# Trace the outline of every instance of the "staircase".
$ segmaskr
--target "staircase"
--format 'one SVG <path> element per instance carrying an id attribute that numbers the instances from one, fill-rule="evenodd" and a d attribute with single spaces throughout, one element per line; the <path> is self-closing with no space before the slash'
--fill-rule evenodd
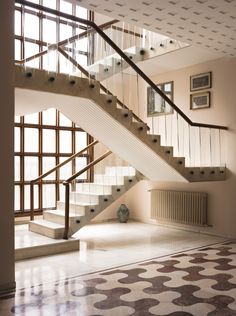
<path id="1" fill-rule="evenodd" d="M 160 135 L 151 134 L 146 123 L 135 121 L 132 111 L 117 107 L 117 100 L 115 96 L 100 93 L 100 89 L 99 82 L 89 79 L 44 71 L 45 70 L 32 69 L 16 66 L 15 69 L 15 85 L 16 113 L 18 108 L 24 113 L 29 113 L 41 111 L 47 108 L 54 107 L 60 111 L 90 134 L 100 141 L 114 153 L 121 157 L 146 177 L 152 180 L 159 181 L 187 181 L 191 182 L 202 181 L 216 181 L 225 180 L 225 167 L 219 166 L 185 166 L 185 157 L 175 157 L 173 153 L 173 147 L 162 145 Z"/>
<path id="2" fill-rule="evenodd" d="M 142 179 L 142 175 L 133 168 L 131 167 L 116 167 L 106 167 L 104 174 L 94 174 L 94 182 L 90 183 L 78 183 L 76 186 L 76 191 L 71 191 L 70 196 L 70 205 L 69 228 L 68 238 L 70 237 L 76 232 L 91 221 L 95 217 L 126 192 L 140 180 Z M 57 201 L 56 210 L 48 210 L 43 212 L 43 219 L 37 219 L 29 222 L 29 227 L 30 231 L 44 235 L 51 238 L 59 239 L 63 238 L 65 221 L 65 200 Z"/>

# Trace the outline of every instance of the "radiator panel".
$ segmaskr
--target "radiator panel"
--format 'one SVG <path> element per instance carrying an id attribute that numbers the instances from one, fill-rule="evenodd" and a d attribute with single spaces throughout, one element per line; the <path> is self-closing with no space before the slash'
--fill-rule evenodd
<path id="1" fill-rule="evenodd" d="M 167 190 L 151 190 L 151 218 L 154 219 L 167 222 L 173 222 L 192 225 L 207 225 L 207 193 L 197 192 L 171 191 Z"/>

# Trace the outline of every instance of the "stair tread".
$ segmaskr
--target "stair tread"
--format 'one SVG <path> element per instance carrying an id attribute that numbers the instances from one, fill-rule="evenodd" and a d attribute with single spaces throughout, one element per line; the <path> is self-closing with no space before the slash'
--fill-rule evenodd
<path id="1" fill-rule="evenodd" d="M 110 195 L 112 194 L 107 194 L 103 193 L 105 194 L 102 193 L 92 192 L 80 190 L 76 191 L 73 191 L 73 193 L 80 194 L 96 196 Z"/>
<path id="2" fill-rule="evenodd" d="M 32 224 L 34 224 L 49 228 L 54 229 L 64 229 L 64 225 L 63 225 L 53 222 L 43 219 L 37 219 L 29 222 Z"/>
<path id="3" fill-rule="evenodd" d="M 48 211 L 44 211 L 44 213 L 48 213 L 57 215 L 65 217 L 63 216 L 65 215 L 64 211 L 60 210 L 46 210 Z M 70 213 L 69 216 L 71 218 L 75 218 L 83 216 L 81 215 L 76 215 L 72 213 Z"/>

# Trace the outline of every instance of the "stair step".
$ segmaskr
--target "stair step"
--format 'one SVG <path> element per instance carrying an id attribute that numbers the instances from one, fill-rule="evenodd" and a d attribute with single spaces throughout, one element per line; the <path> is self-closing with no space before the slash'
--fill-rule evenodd
<path id="1" fill-rule="evenodd" d="M 117 167 L 113 166 L 115 167 L 106 167 L 105 169 L 105 173 L 106 175 L 115 176 L 131 176 L 131 177 L 136 175 L 136 169 L 130 166 L 123 166 Z"/>
<path id="2" fill-rule="evenodd" d="M 95 183 L 78 183 L 76 186 L 77 191 L 85 193 L 89 193 L 103 195 L 108 195 L 112 194 L 112 186 L 108 185 L 99 184 Z"/>
<path id="3" fill-rule="evenodd" d="M 75 214 L 81 216 L 85 214 L 85 212 L 86 206 L 90 206 L 92 204 L 88 203 L 85 203 L 75 204 L 71 202 L 70 205 L 71 214 Z M 57 210 L 61 212 L 65 212 L 65 202 L 63 201 L 57 201 Z"/>
<path id="4" fill-rule="evenodd" d="M 98 205 L 99 203 L 99 196 L 101 196 L 101 194 L 89 193 L 90 192 L 86 193 L 75 191 L 77 192 L 71 192 L 70 195 L 70 200 L 74 202 L 72 203 L 79 204 L 79 206 L 81 202 L 84 203 L 89 203 L 91 205 Z"/>
<path id="5" fill-rule="evenodd" d="M 133 116 L 133 115 L 132 111 L 125 109 L 121 109 L 117 108 L 116 113 L 116 117 L 120 120 L 121 120 L 126 124 L 131 124 Z"/>
<path id="6" fill-rule="evenodd" d="M 138 131 L 142 132 L 147 133 L 148 129 L 148 128 L 147 124 L 140 122 L 134 122 L 132 123 L 132 127 L 133 127 Z"/>
<path id="7" fill-rule="evenodd" d="M 64 225 L 65 221 L 65 212 L 61 210 L 50 210 L 48 211 L 44 211 L 43 214 L 43 219 L 47 221 L 59 224 Z M 70 208 L 70 209 L 69 219 L 70 225 L 76 221 L 76 220 L 80 220 L 81 217 L 85 215 L 83 214 L 74 214 L 76 213 L 72 211 L 74 210 Z"/>
<path id="8" fill-rule="evenodd" d="M 29 224 L 29 230 L 33 232 L 38 233 L 45 236 L 56 239 L 63 238 L 64 229 L 64 225 L 63 225 L 42 219 L 36 219 L 38 220 L 30 221 Z"/>
<path id="9" fill-rule="evenodd" d="M 122 176 L 116 176 L 100 174 L 95 174 L 94 177 L 94 181 L 96 184 L 113 185 L 124 185 L 124 177 Z"/>

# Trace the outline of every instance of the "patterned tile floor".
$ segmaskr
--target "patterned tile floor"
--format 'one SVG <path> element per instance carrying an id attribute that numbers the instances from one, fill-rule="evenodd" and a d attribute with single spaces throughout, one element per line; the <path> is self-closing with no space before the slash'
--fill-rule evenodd
<path id="1" fill-rule="evenodd" d="M 122 316 L 126 315 L 147 316 L 157 315 L 180 316 L 205 316 L 236 316 L 236 241 L 228 241 L 209 246 L 182 252 L 120 267 L 71 278 L 61 281 L 48 283 L 17 290 L 15 294 L 5 296 L 0 299 L 0 315 L 49 316 L 59 315 L 74 316 Z"/>

